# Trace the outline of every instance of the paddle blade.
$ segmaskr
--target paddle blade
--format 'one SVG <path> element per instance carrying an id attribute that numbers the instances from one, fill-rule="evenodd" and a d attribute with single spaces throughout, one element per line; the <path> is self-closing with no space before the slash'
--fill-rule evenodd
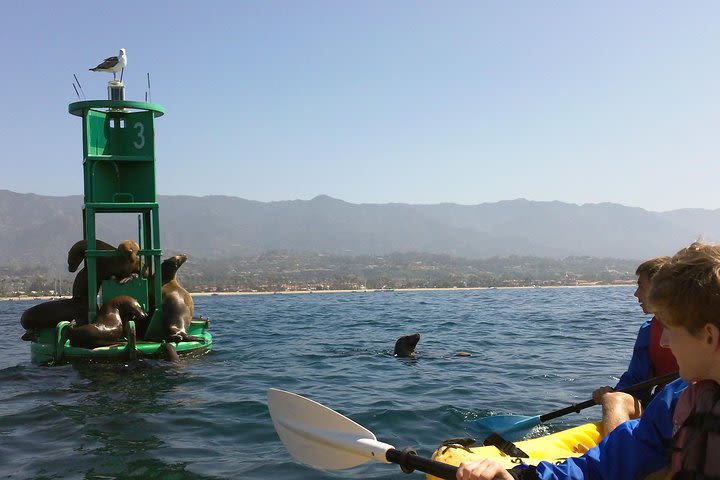
<path id="1" fill-rule="evenodd" d="M 497 433 L 501 435 L 507 436 L 514 433 L 525 433 L 541 423 L 540 416 L 534 416 L 530 417 L 526 416 L 508 415 L 498 415 L 479 418 L 475 422 L 475 427 Z"/>
<path id="2" fill-rule="evenodd" d="M 350 419 L 318 403 L 293 393 L 270 387 L 268 391 L 268 406 L 275 429 L 286 448 L 297 461 L 316 467 L 333 470 L 350 468 L 372 460 L 388 464 L 385 454 L 392 446 L 378 441 L 373 433 Z"/>

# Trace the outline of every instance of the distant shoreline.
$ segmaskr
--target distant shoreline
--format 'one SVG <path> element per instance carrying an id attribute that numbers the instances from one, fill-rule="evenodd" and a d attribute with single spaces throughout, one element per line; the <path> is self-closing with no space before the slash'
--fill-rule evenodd
<path id="1" fill-rule="evenodd" d="M 218 296 L 241 295 L 262 295 L 285 294 L 311 294 L 334 293 L 381 293 L 404 292 L 429 291 L 465 291 L 488 290 L 530 289 L 548 289 L 571 288 L 599 288 L 622 287 L 634 286 L 629 282 L 628 284 L 595 284 L 573 285 L 533 286 L 512 286 L 490 287 L 442 287 L 414 288 L 374 289 L 336 290 L 308 290 L 286 291 L 264 292 L 199 292 L 191 293 L 192 296 Z"/>
<path id="2" fill-rule="evenodd" d="M 587 288 L 600 288 L 623 287 L 633 286 L 634 283 L 626 284 L 594 284 L 572 285 L 530 286 L 510 286 L 488 287 L 454 287 L 410 288 L 378 289 L 334 290 L 311 290 L 277 291 L 249 292 L 242 291 L 232 292 L 190 292 L 193 297 L 220 296 L 257 295 L 282 295 L 305 294 L 350 293 L 381 293 L 404 292 L 431 291 L 465 291 L 488 290 L 531 289 Z M 0 302 L 6 301 L 44 300 L 63 299 L 71 298 L 68 296 L 13 296 L 9 297 L 0 297 Z"/>

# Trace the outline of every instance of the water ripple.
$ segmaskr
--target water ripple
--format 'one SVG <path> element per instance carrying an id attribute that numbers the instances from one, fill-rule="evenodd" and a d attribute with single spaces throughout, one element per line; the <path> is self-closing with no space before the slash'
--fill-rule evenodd
<path id="1" fill-rule="evenodd" d="M 30 364 L 28 343 L 21 342 L 20 314 L 36 301 L 0 301 L 0 323 L 6 330 L 0 341 L 0 459 L 0 478 L 169 479 L 281 478 L 286 479 L 404 479 L 398 468 L 374 463 L 339 472 L 320 471 L 294 462 L 278 439 L 267 410 L 266 393 L 269 386 L 291 390 L 325 404 L 372 430 L 381 440 L 402 448 L 410 446 L 427 456 L 445 439 L 483 433 L 471 430 L 472 420 L 498 413 L 537 415 L 588 399 L 594 387 L 614 383 L 628 363 L 637 329 L 644 319 L 630 288 L 488 290 L 437 292 L 404 292 L 196 297 L 196 311 L 210 318 L 215 350 L 204 356 L 183 360 L 179 366 L 145 359 L 123 364 L 82 364 L 41 367 Z M 555 420 L 530 433 L 540 435 L 599 417 L 597 407 Z M 392 354 L 394 342 L 400 335 L 421 332 L 417 359 L 395 358 Z M 460 350 L 471 352 L 471 357 L 455 357 Z"/>

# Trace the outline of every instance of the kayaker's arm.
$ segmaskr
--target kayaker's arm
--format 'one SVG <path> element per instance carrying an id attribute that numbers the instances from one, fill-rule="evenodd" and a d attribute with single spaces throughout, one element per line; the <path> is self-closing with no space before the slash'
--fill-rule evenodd
<path id="1" fill-rule="evenodd" d="M 540 462 L 537 469 L 537 478 L 543 480 L 608 480 L 622 478 L 642 478 L 668 465 L 672 433 L 672 414 L 676 401 L 688 384 L 679 378 L 665 387 L 650 403 L 639 420 L 633 420 L 623 423 L 605 437 L 601 443 L 580 457 L 570 458 L 558 465 L 546 462 Z"/>
<path id="2" fill-rule="evenodd" d="M 640 400 L 628 393 L 618 392 L 608 392 L 600 396 L 598 403 L 602 406 L 602 429 L 605 434 L 609 433 L 622 423 L 631 419 L 635 419 L 640 417 L 642 413 L 642 406 Z"/>

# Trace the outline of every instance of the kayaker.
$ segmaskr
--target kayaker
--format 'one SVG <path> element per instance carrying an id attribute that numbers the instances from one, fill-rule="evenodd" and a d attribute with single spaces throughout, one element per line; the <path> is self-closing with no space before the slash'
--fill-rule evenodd
<path id="1" fill-rule="evenodd" d="M 634 346 L 633 353 L 627 371 L 623 373 L 615 387 L 606 386 L 596 389 L 593 393 L 593 398 L 602 408 L 602 423 L 605 434 L 611 431 L 623 422 L 629 419 L 637 418 L 641 415 L 643 407 L 651 398 L 651 389 L 638 392 L 633 396 L 623 393 L 613 393 L 603 400 L 602 397 L 607 394 L 647 380 L 654 377 L 676 372 L 678 368 L 675 358 L 670 350 L 661 347 L 659 342 L 663 329 L 662 325 L 654 315 L 650 320 L 645 321 L 639 329 Z M 658 271 L 671 257 L 662 256 L 645 261 L 638 266 L 635 273 L 638 277 L 636 290 L 634 294 L 645 314 L 649 314 L 647 297 L 653 277 Z M 659 391 L 663 385 L 658 385 L 655 391 Z"/>
<path id="2" fill-rule="evenodd" d="M 650 402 L 639 420 L 631 420 L 620 425 L 583 456 L 569 459 L 559 465 L 541 461 L 537 467 L 521 465 L 508 471 L 495 461 L 486 459 L 460 463 L 456 476 L 457 480 L 522 479 L 597 479 L 644 478 L 653 473 L 668 473 L 675 478 L 720 478 L 720 462 L 704 461 L 718 458 L 717 446 L 720 441 L 720 349 L 720 247 L 696 242 L 681 250 L 660 268 L 654 278 L 647 297 L 648 305 L 665 327 L 660 341 L 661 345 L 672 350 L 679 365 L 680 378 L 664 387 Z M 708 424 L 697 419 L 715 419 Z M 707 390 L 714 394 L 708 399 Z"/>

